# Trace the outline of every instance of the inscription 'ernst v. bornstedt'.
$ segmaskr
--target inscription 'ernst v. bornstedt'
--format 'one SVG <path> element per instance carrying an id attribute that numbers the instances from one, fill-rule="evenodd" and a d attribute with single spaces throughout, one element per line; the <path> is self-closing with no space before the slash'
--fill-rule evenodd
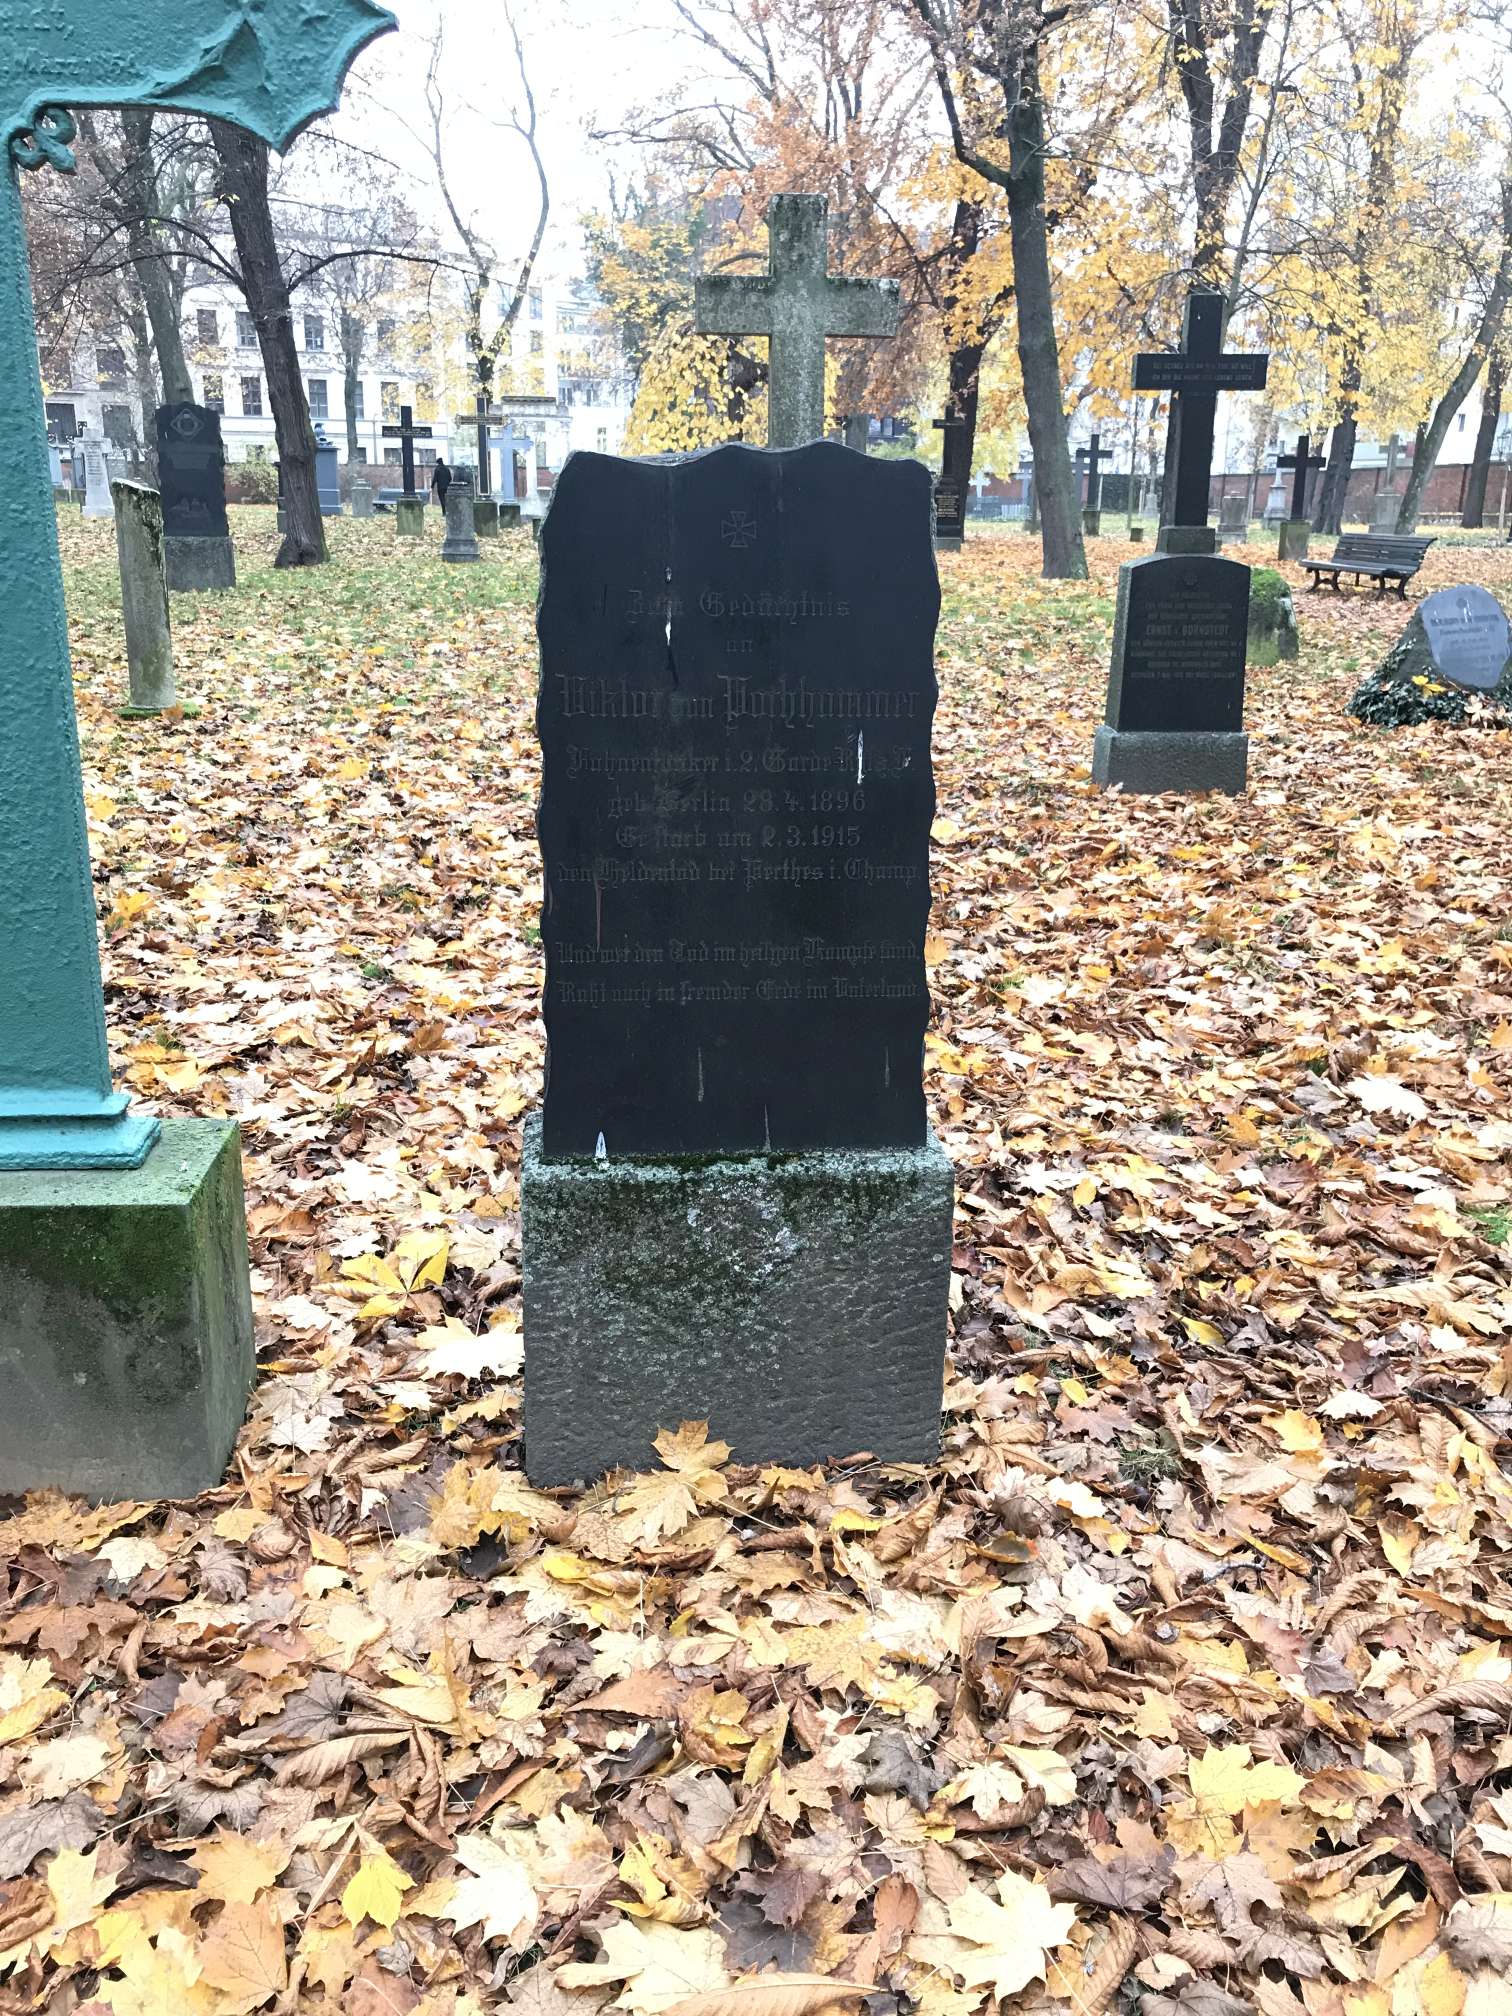
<path id="1" fill-rule="evenodd" d="M 540 729 L 548 1061 L 543 1144 L 548 1158 L 918 1145 L 926 1138 L 920 1055 L 928 1007 L 923 951 L 929 906 L 927 848 L 934 801 L 929 742 L 936 691 L 931 657 L 939 597 L 929 541 L 930 481 L 920 465 L 879 462 L 822 441 L 784 452 L 729 446 L 688 458 L 641 462 L 574 456 L 558 481 L 542 534 Z"/>

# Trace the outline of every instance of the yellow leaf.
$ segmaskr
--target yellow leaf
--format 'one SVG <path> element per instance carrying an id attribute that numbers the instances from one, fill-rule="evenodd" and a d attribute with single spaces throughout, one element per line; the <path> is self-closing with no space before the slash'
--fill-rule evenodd
<path id="1" fill-rule="evenodd" d="M 46 1659 L 28 1660 L 16 1654 L 0 1654 L 0 1745 L 13 1742 L 31 1733 L 67 1702 L 67 1694 L 51 1685 L 52 1667 Z"/>
<path id="2" fill-rule="evenodd" d="M 1460 2016 L 1466 2000 L 1466 1983 L 1447 1952 L 1439 1951 L 1425 1966 L 1417 1982 L 1417 1992 L 1425 2016 Z"/>
<path id="3" fill-rule="evenodd" d="M 449 1252 L 448 1240 L 444 1233 L 433 1231 L 417 1231 L 404 1236 L 389 1257 L 405 1287 L 414 1292 L 429 1286 L 440 1286 L 445 1274 Z"/>
<path id="4" fill-rule="evenodd" d="M 197 1845 L 190 1859 L 202 1874 L 196 1895 L 202 1898 L 220 1900 L 228 1904 L 250 1904 L 261 1891 L 271 1888 L 288 1863 L 292 1849 L 275 1837 L 261 1842 L 222 1830 Z"/>
<path id="5" fill-rule="evenodd" d="M 603 1957 L 598 1963 L 569 1963 L 557 1971 L 556 1980 L 569 1990 L 619 1982 L 625 1984 L 615 2006 L 646 2016 L 665 2016 L 666 2011 L 694 1996 L 729 1987 L 723 1939 L 710 1927 L 682 1928 L 657 1922 L 626 1918 L 608 1926 L 600 1934 Z"/>
<path id="6" fill-rule="evenodd" d="M 1000 2000 L 1020 1993 L 1032 1980 L 1044 1980 L 1047 1953 L 1066 1939 L 1077 1921 L 1074 1905 L 1053 1903 L 1045 1887 L 1009 1870 L 998 1879 L 995 1898 L 973 1887 L 951 1901 L 949 1908 L 950 1933 L 972 1948 L 950 1963 L 968 1987 L 991 1987 Z"/>
<path id="7" fill-rule="evenodd" d="M 1188 1780 L 1201 1813 L 1237 1816 L 1247 1807 L 1270 1803 L 1297 1804 L 1307 1781 L 1291 1768 L 1266 1761 L 1254 1764 L 1249 1746 L 1240 1744 L 1215 1748 L 1210 1746 L 1201 1757 L 1190 1760 Z"/>
<path id="8" fill-rule="evenodd" d="M 1291 1453 L 1316 1453 L 1323 1448 L 1324 1436 L 1321 1424 L 1313 1417 L 1294 1408 L 1280 1415 L 1265 1417 L 1265 1424 L 1275 1432 L 1281 1447 Z"/>
<path id="9" fill-rule="evenodd" d="M 457 1886 L 449 1904 L 436 1914 L 451 1919 L 458 1930 L 479 1924 L 485 1940 L 503 1940 L 517 1953 L 527 1950 L 536 1926 L 539 1908 L 536 1893 L 523 1862 L 506 1846 L 501 1846 L 487 1834 L 458 1835 L 455 1848 L 457 1859 L 469 1873 Z"/>
<path id="10" fill-rule="evenodd" d="M 1393 1514 L 1384 1516 L 1378 1523 L 1378 1533 L 1385 1556 L 1395 1572 L 1404 1577 L 1410 1574 L 1416 1549 L 1423 1536 L 1422 1531 L 1413 1521 L 1401 1515 Z"/>
<path id="11" fill-rule="evenodd" d="M 1182 1323 L 1190 1339 L 1195 1343 L 1209 1349 L 1221 1348 L 1225 1341 L 1221 1329 L 1207 1320 L 1183 1317 Z"/>
<path id="12" fill-rule="evenodd" d="M 404 1892 L 413 1887 L 412 1880 L 386 1852 L 380 1849 L 365 1854 L 357 1871 L 347 1883 L 340 1900 L 343 1914 L 355 1929 L 366 1917 L 389 1931 L 398 1918 Z"/>
<path id="13" fill-rule="evenodd" d="M 1098 1186 L 1095 1179 L 1089 1176 L 1083 1178 L 1075 1187 L 1072 1193 L 1073 1201 L 1077 1207 L 1084 1209 L 1094 1202 L 1098 1192 Z"/>

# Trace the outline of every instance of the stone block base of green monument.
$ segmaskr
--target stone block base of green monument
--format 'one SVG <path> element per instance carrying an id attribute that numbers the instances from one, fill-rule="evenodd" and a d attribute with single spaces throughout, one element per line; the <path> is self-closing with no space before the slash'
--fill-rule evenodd
<path id="1" fill-rule="evenodd" d="M 231 537 L 190 537 L 170 535 L 164 539 L 165 570 L 168 589 L 177 592 L 207 592 L 234 589 L 236 585 L 235 553 Z"/>
<path id="2" fill-rule="evenodd" d="M 209 1120 L 167 1120 L 146 1162 L 137 1170 L 0 1171 L 0 1495 L 50 1486 L 100 1500 L 189 1497 L 221 1481 L 254 1378 L 254 1349 L 239 1134 L 234 1124 Z"/>
<path id="3" fill-rule="evenodd" d="M 1196 792 L 1214 791 L 1241 796 L 1246 789 L 1248 736 L 1243 732 L 1125 732 L 1103 724 L 1095 733 L 1092 772 L 1094 784 L 1102 788 L 1121 788 L 1129 793 Z"/>
<path id="4" fill-rule="evenodd" d="M 549 1487 L 593 1479 L 611 1468 L 654 1468 L 657 1431 L 704 1418 L 739 1460 L 803 1465 L 866 1450 L 885 1461 L 927 1463 L 938 1454 L 951 1260 L 952 1170 L 933 1136 L 920 1148 L 681 1160 L 544 1161 L 539 1117 L 527 1126 L 522 1173 L 526 1467 L 532 1482 Z"/>
<path id="5" fill-rule="evenodd" d="M 395 536 L 407 538 L 422 538 L 424 533 L 424 502 L 418 498 L 410 499 L 401 498 L 395 504 Z"/>

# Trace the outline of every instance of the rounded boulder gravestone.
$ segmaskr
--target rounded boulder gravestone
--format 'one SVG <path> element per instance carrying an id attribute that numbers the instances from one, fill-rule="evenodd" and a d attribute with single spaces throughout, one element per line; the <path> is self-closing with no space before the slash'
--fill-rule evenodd
<path id="1" fill-rule="evenodd" d="M 1512 652 L 1512 629 L 1498 601 L 1484 587 L 1462 584 L 1434 592 L 1424 600 L 1417 611 L 1436 673 L 1451 684 L 1467 691 L 1491 692 L 1499 685 Z"/>
<path id="2" fill-rule="evenodd" d="M 1435 720 L 1454 725 L 1505 725 L 1512 712 L 1512 626 L 1497 599 L 1479 585 L 1462 583 L 1434 592 L 1420 604 L 1390 652 L 1351 697 L 1348 711 L 1359 719 L 1381 727 L 1402 727 Z"/>

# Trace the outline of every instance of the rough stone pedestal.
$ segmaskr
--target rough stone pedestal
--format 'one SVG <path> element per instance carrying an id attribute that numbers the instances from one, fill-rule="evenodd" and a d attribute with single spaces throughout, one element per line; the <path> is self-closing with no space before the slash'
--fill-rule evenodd
<path id="1" fill-rule="evenodd" d="M 1094 509 L 1085 507 L 1082 512 L 1082 526 L 1084 537 L 1101 537 L 1101 507 Z"/>
<path id="2" fill-rule="evenodd" d="M 164 567 L 162 506 L 159 493 L 148 486 L 118 478 L 110 484 L 115 517 L 129 683 L 128 714 L 154 714 L 177 704 L 172 641 Z"/>
<path id="3" fill-rule="evenodd" d="M 217 591 L 232 589 L 236 586 L 235 549 L 229 537 L 191 537 L 168 535 L 163 540 L 167 588 L 176 592 Z"/>
<path id="4" fill-rule="evenodd" d="M 359 479 L 354 479 L 350 486 L 350 506 L 353 519 L 371 519 L 374 515 L 372 485 Z"/>
<path id="5" fill-rule="evenodd" d="M 1312 527 L 1308 520 L 1287 520 L 1280 525 L 1277 557 L 1283 561 L 1303 561 L 1308 557 Z"/>
<path id="6" fill-rule="evenodd" d="M 1377 493 L 1372 504 L 1369 530 L 1375 534 L 1396 535 L 1400 498 L 1394 493 Z"/>
<path id="7" fill-rule="evenodd" d="M 421 498 L 401 498 L 395 502 L 395 537 L 408 538 L 422 538 L 424 533 L 424 503 Z"/>
<path id="8" fill-rule="evenodd" d="M 1214 790 L 1230 795 L 1242 795 L 1246 787 L 1248 738 L 1245 733 L 1205 732 L 1167 733 L 1122 731 L 1102 724 L 1095 733 L 1092 772 L 1094 783 L 1103 788 L 1120 787 L 1129 793 L 1191 793 Z"/>
<path id="9" fill-rule="evenodd" d="M 526 1129 L 522 1175 L 526 1468 L 533 1483 L 549 1486 L 591 1479 L 614 1467 L 653 1468 L 656 1432 L 704 1418 L 740 1459 L 802 1465 L 867 1449 L 885 1461 L 927 1463 L 938 1453 L 950 1272 L 953 1179 L 950 1164 L 932 1136 L 922 1148 L 680 1160 L 543 1161 L 539 1116 Z"/>
<path id="10" fill-rule="evenodd" d="M 497 503 L 498 521 L 501 529 L 518 528 L 521 523 L 521 504 L 515 500 L 502 500 Z"/>
<path id="11" fill-rule="evenodd" d="M 479 497 L 473 501 L 473 522 L 475 535 L 480 538 L 495 538 L 499 536 L 500 522 L 500 508 L 497 501 L 489 497 Z"/>
<path id="12" fill-rule="evenodd" d="M 444 562 L 455 563 L 477 562 L 482 558 L 474 527 L 474 500 L 470 479 L 455 474 L 447 492 L 445 511 L 445 533 L 440 556 Z"/>
<path id="13" fill-rule="evenodd" d="M 140 1169 L 0 1172 L 0 1494 L 52 1487 L 102 1499 L 188 1497 L 219 1482 L 244 1413 L 254 1374 L 254 1345 L 238 1129 L 227 1122 L 165 1119 L 160 1139 Z"/>

